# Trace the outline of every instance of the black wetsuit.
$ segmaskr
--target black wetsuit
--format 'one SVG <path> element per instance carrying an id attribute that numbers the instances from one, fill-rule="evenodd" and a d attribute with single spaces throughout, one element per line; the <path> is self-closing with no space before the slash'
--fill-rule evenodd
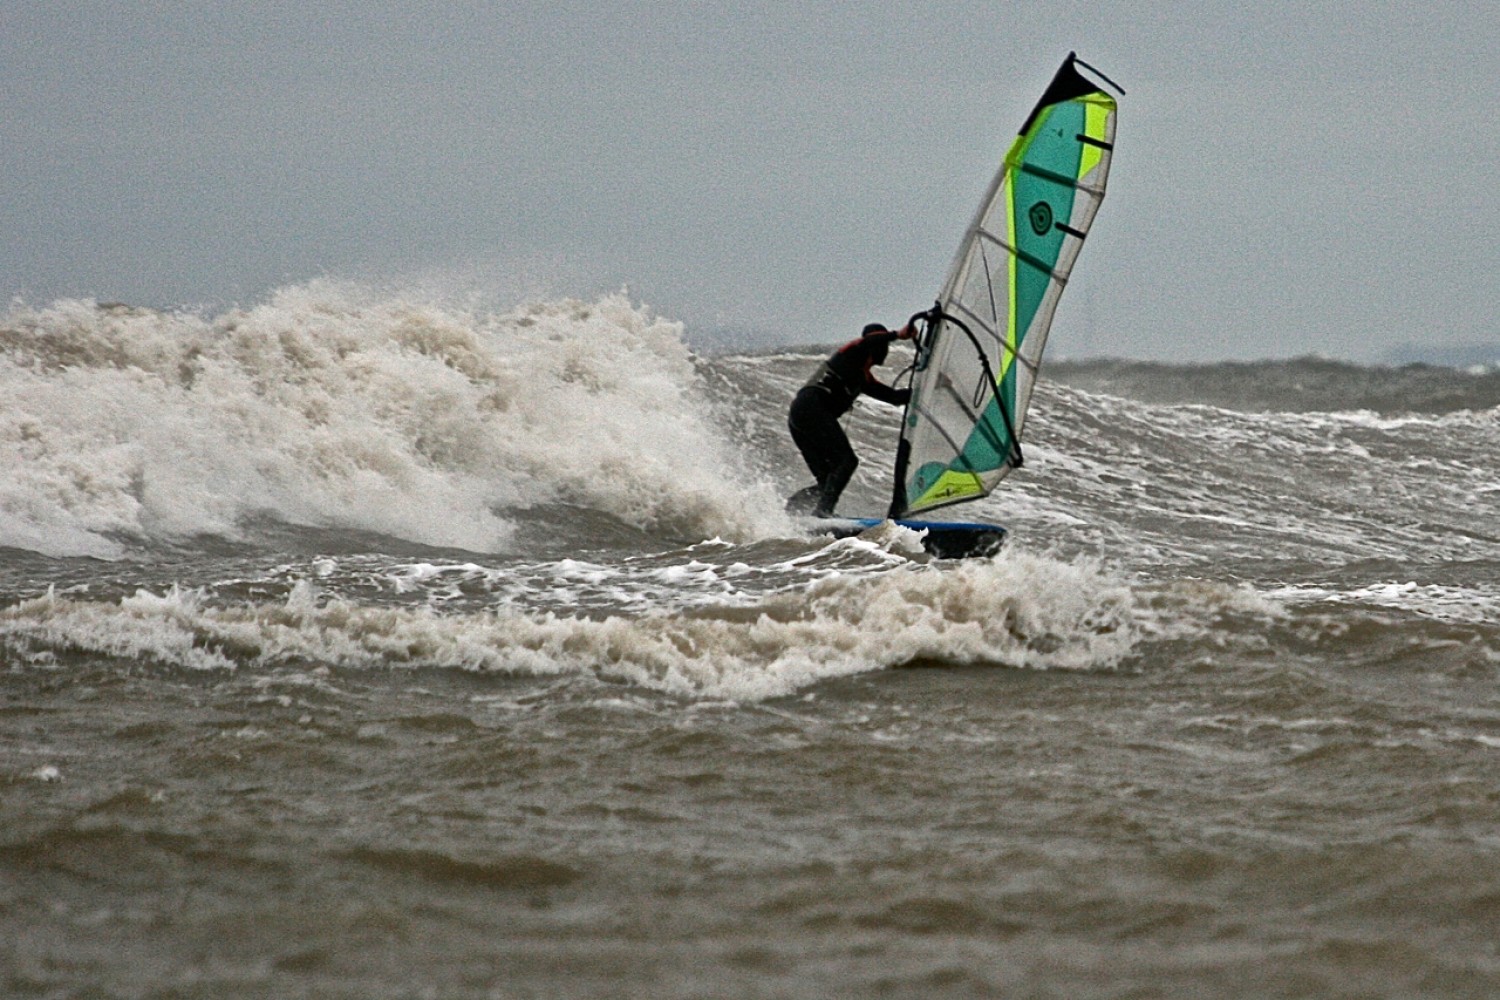
<path id="1" fill-rule="evenodd" d="M 790 407 L 788 420 L 789 432 L 818 483 L 791 496 L 787 508 L 794 513 L 812 513 L 818 516 L 831 516 L 839 498 L 859 463 L 838 420 L 862 393 L 893 405 L 904 405 L 910 397 L 910 389 L 895 389 L 876 380 L 871 371 L 873 366 L 884 362 L 890 344 L 898 335 L 889 331 L 869 334 L 845 344 L 821 364 L 810 380 L 799 390 Z"/>

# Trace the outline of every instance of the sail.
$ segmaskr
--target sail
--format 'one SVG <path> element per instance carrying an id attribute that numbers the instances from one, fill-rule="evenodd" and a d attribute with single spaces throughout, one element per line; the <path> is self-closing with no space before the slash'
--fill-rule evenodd
<path id="1" fill-rule="evenodd" d="M 965 236 L 919 345 L 898 453 L 892 518 L 985 496 L 1021 461 L 1020 440 L 1033 387 L 1053 315 L 1075 260 L 1104 195 L 1115 133 L 1116 100 L 1076 69 L 1076 56 L 1070 54 L 1033 110 L 1005 158 Z"/>

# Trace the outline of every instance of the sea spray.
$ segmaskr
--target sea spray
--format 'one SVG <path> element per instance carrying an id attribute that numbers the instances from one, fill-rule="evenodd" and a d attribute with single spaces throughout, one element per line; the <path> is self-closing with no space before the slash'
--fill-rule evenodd
<path id="1" fill-rule="evenodd" d="M 603 509 L 628 524 L 685 538 L 744 537 L 782 522 L 770 489 L 751 480 L 734 448 L 714 425 L 680 327 L 621 296 L 527 304 L 505 313 L 479 313 L 328 280 L 281 289 L 265 303 L 208 317 L 65 300 L 40 310 L 15 305 L 0 323 L 0 457 L 13 472 L 0 487 L 0 544 L 60 555 L 120 556 L 128 546 L 209 536 L 243 540 L 254 520 L 371 532 L 426 545 L 501 552 L 510 544 L 515 521 L 506 511 L 565 502 Z"/>

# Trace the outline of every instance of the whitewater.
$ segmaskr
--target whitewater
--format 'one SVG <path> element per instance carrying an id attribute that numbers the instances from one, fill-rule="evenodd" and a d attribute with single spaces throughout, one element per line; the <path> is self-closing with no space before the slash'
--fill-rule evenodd
<path id="1" fill-rule="evenodd" d="M 1367 367 L 1314 359 L 1189 367 L 1092 360 L 1044 366 L 1027 426 L 1026 463 L 992 497 L 956 510 L 1011 530 L 994 558 L 939 561 L 893 524 L 842 541 L 809 536 L 783 513 L 783 498 L 810 480 L 784 429 L 786 404 L 829 347 L 695 350 L 692 331 L 624 294 L 495 304 L 326 280 L 284 287 L 260 303 L 211 313 L 75 301 L 11 305 L 0 320 L 0 688 L 0 985 L 9 996 L 74 996 L 1483 996 L 1500 990 L 1500 782 L 1500 372 Z M 839 510 L 869 516 L 886 507 L 899 411 L 863 400 L 846 422 L 862 464 Z M 808 330 L 808 342 L 839 342 L 853 332 Z"/>

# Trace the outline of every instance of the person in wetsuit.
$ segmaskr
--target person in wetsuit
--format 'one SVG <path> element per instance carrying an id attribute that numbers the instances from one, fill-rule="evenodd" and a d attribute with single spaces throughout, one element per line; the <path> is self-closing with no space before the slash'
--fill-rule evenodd
<path id="1" fill-rule="evenodd" d="M 904 406 L 910 397 L 910 388 L 895 389 L 875 379 L 872 368 L 885 362 L 891 341 L 915 336 L 910 325 L 895 333 L 878 323 L 865 326 L 860 338 L 843 345 L 822 363 L 792 401 L 787 419 L 790 433 L 817 482 L 792 495 L 786 506 L 790 513 L 831 517 L 839 498 L 859 463 L 839 420 L 862 393 L 892 405 Z"/>

